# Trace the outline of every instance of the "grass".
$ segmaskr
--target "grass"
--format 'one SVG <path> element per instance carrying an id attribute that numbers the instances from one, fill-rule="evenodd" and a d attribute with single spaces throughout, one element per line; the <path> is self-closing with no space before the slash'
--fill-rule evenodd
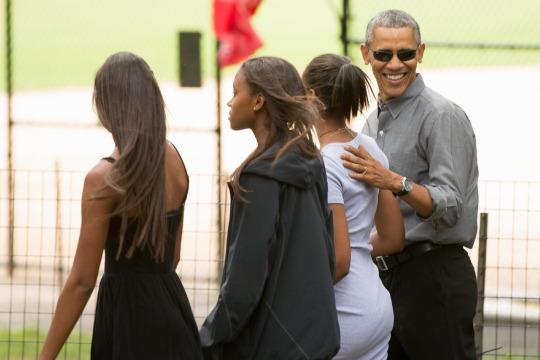
<path id="1" fill-rule="evenodd" d="M 33 329 L 17 330 L 10 333 L 5 329 L 0 331 L 0 359 L 10 359 L 25 360 L 36 359 L 45 339 L 46 333 Z M 90 359 L 90 354 L 91 335 L 87 334 L 82 334 L 79 332 L 73 332 L 67 342 L 58 356 L 58 359 Z M 539 360 L 540 356 L 518 356 L 506 354 L 508 355 L 484 355 L 481 360 Z"/>
<path id="2" fill-rule="evenodd" d="M 47 333 L 33 329 L 22 329 L 10 332 L 5 329 L 0 330 L 0 359 L 15 359 L 19 360 L 36 359 Z M 91 335 L 73 331 L 57 358 L 60 359 L 90 359 Z"/>
<path id="3" fill-rule="evenodd" d="M 94 73 L 107 56 L 116 51 L 129 50 L 138 53 L 148 61 L 160 80 L 177 80 L 177 39 L 179 31 L 202 31 L 202 54 L 204 76 L 214 75 L 214 38 L 212 30 L 211 1 L 167 0 L 152 2 L 145 0 L 95 0 L 91 1 L 49 0 L 45 1 L 13 0 L 14 82 L 16 89 L 73 86 L 91 86 Z M 540 3 L 536 0 L 520 0 L 519 4 L 500 0 L 459 0 L 448 2 L 421 0 L 398 1 L 394 0 L 361 1 L 353 0 L 351 4 L 351 35 L 363 38 L 364 27 L 371 16 L 381 9 L 399 7 L 413 14 L 420 23 L 425 41 L 442 41 L 537 44 L 540 27 L 536 14 L 540 11 Z M 252 22 L 265 44 L 257 55 L 271 54 L 287 58 L 300 69 L 314 56 L 326 52 L 340 52 L 338 13 L 341 5 L 340 0 L 264 0 Z M 432 49 L 428 47 L 423 65 L 433 67 L 523 64 L 540 64 L 540 51 L 515 51 Z M 0 62 L 0 76 L 5 88 L 5 34 L 2 26 Z M 352 47 L 351 52 L 356 62 L 360 62 L 359 52 Z M 3 5 L 0 10 L 3 26 L 5 9 Z"/>
<path id="4" fill-rule="evenodd" d="M 0 359 L 28 360 L 37 358 L 46 336 L 45 332 L 32 329 L 22 329 L 10 332 L 5 329 L 0 330 Z M 70 336 L 66 344 L 58 356 L 58 359 L 90 359 L 91 335 L 74 331 Z M 540 356 L 524 356 L 505 354 L 507 355 L 484 355 L 481 360 L 539 360 Z"/>
<path id="5" fill-rule="evenodd" d="M 540 356 L 516 356 L 510 355 L 506 354 L 508 355 L 496 355 L 498 356 L 492 355 L 486 355 L 482 356 L 482 360 L 539 360 Z"/>

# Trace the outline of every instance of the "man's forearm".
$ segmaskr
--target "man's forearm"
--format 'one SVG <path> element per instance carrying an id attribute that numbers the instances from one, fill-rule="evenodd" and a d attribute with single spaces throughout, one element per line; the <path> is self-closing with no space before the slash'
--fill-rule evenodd
<path id="1" fill-rule="evenodd" d="M 420 217 L 427 218 L 433 213 L 433 202 L 430 194 L 428 190 L 423 186 L 416 183 L 412 183 L 412 189 L 410 193 L 406 195 L 399 197 L 404 201 L 412 207 Z"/>

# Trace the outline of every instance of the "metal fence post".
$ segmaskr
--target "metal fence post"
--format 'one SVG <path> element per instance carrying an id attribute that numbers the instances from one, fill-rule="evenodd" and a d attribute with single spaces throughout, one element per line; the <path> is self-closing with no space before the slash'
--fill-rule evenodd
<path id="1" fill-rule="evenodd" d="M 342 15 L 340 18 L 341 30 L 341 34 L 340 38 L 342 43 L 343 49 L 343 55 L 348 57 L 348 49 L 350 40 L 348 34 L 349 23 L 350 15 L 350 0 L 343 0 L 342 9 Z"/>
<path id="2" fill-rule="evenodd" d="M 477 358 L 480 359 L 483 352 L 483 338 L 484 316 L 485 285 L 486 263 L 487 235 L 488 217 L 488 213 L 481 213 L 480 216 L 479 239 L 478 261 L 477 268 L 477 302 L 475 318 L 475 324 L 474 328 L 475 332 L 476 352 Z"/>
<path id="3" fill-rule="evenodd" d="M 221 83 L 222 77 L 221 66 L 218 60 L 218 53 L 220 44 L 218 39 L 216 39 L 215 48 L 216 93 L 216 125 L 215 130 L 216 136 L 217 158 L 217 217 L 218 256 L 219 260 L 224 259 L 225 247 L 225 242 L 224 233 L 222 233 L 223 223 L 223 219 L 221 210 L 223 205 L 222 182 L 222 170 L 223 172 L 222 163 L 222 140 L 221 117 Z M 220 282 L 222 267 L 218 261 L 217 265 L 218 269 L 218 276 L 217 281 Z"/>
<path id="4" fill-rule="evenodd" d="M 6 0 L 5 5 L 5 23 L 6 45 L 6 81 L 7 103 L 7 163 L 7 175 L 8 195 L 7 193 L 8 203 L 8 212 L 9 216 L 8 223 L 8 273 L 11 278 L 15 267 L 14 254 L 14 176 L 12 152 L 13 132 L 12 105 L 13 82 L 12 55 L 12 7 L 11 0 Z"/>
<path id="5" fill-rule="evenodd" d="M 54 171 L 55 175 L 56 195 L 56 206 L 55 247 L 55 262 L 54 271 L 56 274 L 56 279 L 60 287 L 63 286 L 64 281 L 63 274 L 64 276 L 63 259 L 63 246 L 62 211 L 62 200 L 61 187 L 60 168 L 58 158 L 55 162 L 55 166 Z"/>

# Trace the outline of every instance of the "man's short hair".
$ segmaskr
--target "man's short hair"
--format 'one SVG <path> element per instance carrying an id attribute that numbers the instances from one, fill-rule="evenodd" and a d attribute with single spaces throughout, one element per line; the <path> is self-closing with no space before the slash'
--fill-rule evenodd
<path id="1" fill-rule="evenodd" d="M 404 11 L 395 9 L 390 9 L 377 13 L 369 22 L 366 29 L 365 40 L 368 45 L 373 41 L 375 28 L 381 27 L 394 28 L 410 27 L 413 31 L 418 46 L 421 42 L 421 38 L 419 25 L 413 17 Z"/>

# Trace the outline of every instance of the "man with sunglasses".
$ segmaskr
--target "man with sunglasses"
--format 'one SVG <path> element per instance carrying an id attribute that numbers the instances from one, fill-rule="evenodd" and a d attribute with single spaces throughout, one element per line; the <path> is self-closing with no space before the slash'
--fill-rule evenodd
<path id="1" fill-rule="evenodd" d="M 366 65 L 370 64 L 379 88 L 378 108 L 368 119 L 363 132 L 373 136 L 390 161 L 389 170 L 373 159 L 364 148 L 345 147 L 351 153 L 343 154 L 344 165 L 353 171 L 350 176 L 382 189 L 389 189 L 399 198 L 406 229 L 406 247 L 402 252 L 387 256 L 377 256 L 374 260 L 380 271 L 380 276 L 391 295 L 394 309 L 394 326 L 389 348 L 389 359 L 440 360 L 458 360 L 476 359 L 474 341 L 473 320 L 476 302 L 476 282 L 474 269 L 464 246 L 471 248 L 474 243 L 477 227 L 478 192 L 477 185 L 478 175 L 475 136 L 469 120 L 461 108 L 426 86 L 421 75 L 416 73 L 417 64 L 421 62 L 425 49 L 417 22 L 407 13 L 397 10 L 387 10 L 376 15 L 367 26 L 366 41 L 361 50 Z"/>

